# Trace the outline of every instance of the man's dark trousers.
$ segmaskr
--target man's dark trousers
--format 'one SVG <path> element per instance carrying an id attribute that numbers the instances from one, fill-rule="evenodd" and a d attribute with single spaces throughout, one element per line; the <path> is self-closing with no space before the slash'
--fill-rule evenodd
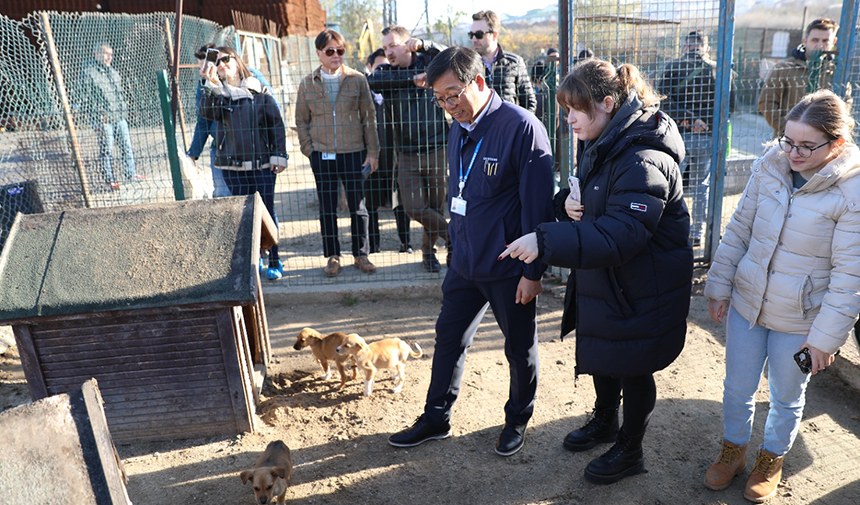
<path id="1" fill-rule="evenodd" d="M 505 422 L 512 424 L 526 424 L 533 413 L 538 377 L 538 354 L 536 324 L 536 299 L 525 305 L 515 303 L 517 289 L 521 276 L 493 281 L 471 281 L 464 278 L 450 267 L 442 286 L 443 296 L 441 312 L 436 324 L 436 340 L 432 366 L 431 380 L 425 406 L 425 419 L 432 424 L 441 424 L 450 421 L 452 405 L 458 396 L 465 365 L 467 349 L 471 346 L 474 335 L 488 305 L 492 308 L 494 315 L 505 338 L 505 354 L 508 360 L 511 375 L 509 397 L 505 407 Z"/>

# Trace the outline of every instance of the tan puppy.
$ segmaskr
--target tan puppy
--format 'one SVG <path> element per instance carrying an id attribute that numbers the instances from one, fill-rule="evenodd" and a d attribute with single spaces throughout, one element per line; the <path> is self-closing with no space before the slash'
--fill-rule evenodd
<path id="1" fill-rule="evenodd" d="M 364 370 L 365 376 L 365 389 L 364 393 L 367 397 L 371 394 L 376 373 L 379 369 L 395 368 L 395 382 L 394 393 L 399 393 L 405 381 L 405 363 L 409 356 L 417 358 L 424 355 L 420 347 L 416 342 L 417 352 L 413 352 L 407 343 L 398 338 L 385 339 L 368 344 L 358 334 L 350 334 L 336 350 L 340 355 L 353 355 L 360 368 Z"/>
<path id="2" fill-rule="evenodd" d="M 293 466 L 290 451 L 286 444 L 280 440 L 269 443 L 266 449 L 258 459 L 253 469 L 242 471 L 240 477 L 245 485 L 250 479 L 254 491 L 256 503 L 263 504 L 276 503 L 282 505 L 286 503 L 286 493 L 291 479 Z"/>
<path id="3" fill-rule="evenodd" d="M 331 376 L 331 370 L 329 365 L 329 361 L 334 361 L 340 374 L 341 379 L 341 383 L 338 389 L 342 389 L 345 385 L 347 381 L 344 363 L 348 360 L 352 361 L 352 380 L 356 379 L 357 375 L 356 361 L 351 355 L 341 355 L 336 352 L 337 348 L 348 335 L 340 332 L 335 332 L 329 335 L 324 336 L 317 331 L 311 328 L 305 328 L 297 335 L 297 340 L 293 347 L 296 350 L 300 350 L 306 347 L 310 347 L 315 357 L 325 373 L 324 380 L 329 380 Z"/>

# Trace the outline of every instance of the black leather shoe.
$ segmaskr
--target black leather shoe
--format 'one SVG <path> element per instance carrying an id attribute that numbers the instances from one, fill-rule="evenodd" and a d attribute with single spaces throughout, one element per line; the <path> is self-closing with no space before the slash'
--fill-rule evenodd
<path id="1" fill-rule="evenodd" d="M 615 442 L 619 430 L 618 413 L 618 408 L 614 409 L 609 409 L 595 410 L 592 418 L 581 428 L 570 432 L 565 438 L 563 444 L 566 449 L 576 452 L 589 450 L 597 444 Z"/>
<path id="2" fill-rule="evenodd" d="M 583 473 L 587 481 L 599 484 L 610 484 L 618 481 L 626 477 L 645 472 L 644 459 L 642 448 L 643 433 L 633 437 L 625 435 L 623 429 L 618 432 L 617 442 L 604 454 L 590 462 Z"/>
<path id="3" fill-rule="evenodd" d="M 495 452 L 500 455 L 505 457 L 513 455 L 523 447 L 525 438 L 525 433 L 527 428 L 527 424 L 514 425 L 505 423 L 496 445 Z"/>
<path id="4" fill-rule="evenodd" d="M 423 253 L 423 266 L 428 272 L 435 273 L 439 272 L 441 270 L 441 266 L 439 262 L 436 257 L 435 253 Z"/>
<path id="5" fill-rule="evenodd" d="M 388 440 L 390 445 L 397 447 L 413 447 L 421 444 L 427 441 L 444 439 L 451 436 L 451 428 L 449 423 L 445 423 L 441 425 L 430 424 L 422 414 L 415 422 L 412 426 L 390 436 Z"/>

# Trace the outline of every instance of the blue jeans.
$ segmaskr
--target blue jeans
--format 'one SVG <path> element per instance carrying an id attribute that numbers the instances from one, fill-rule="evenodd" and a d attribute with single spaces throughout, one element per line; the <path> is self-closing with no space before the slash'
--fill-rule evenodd
<path id="1" fill-rule="evenodd" d="M 275 226 L 279 229 L 279 222 L 274 203 L 274 196 L 277 174 L 273 173 L 270 168 L 261 168 L 263 169 L 245 171 L 227 170 L 222 171 L 226 184 L 231 194 L 235 196 L 251 195 L 258 191 L 274 222 Z M 269 266 L 275 267 L 279 258 L 279 248 L 276 243 L 269 251 Z"/>
<path id="2" fill-rule="evenodd" d="M 135 163 L 130 136 L 128 124 L 126 120 L 120 120 L 115 123 L 106 123 L 98 125 L 96 129 L 98 135 L 99 153 L 103 174 L 107 183 L 115 182 L 115 177 L 113 171 L 112 162 L 115 140 L 118 140 L 124 166 L 124 171 L 125 177 L 130 179 L 135 176 Z"/>
<path id="3" fill-rule="evenodd" d="M 755 407 L 755 395 L 765 363 L 768 363 L 768 381 L 770 392 L 770 406 L 765 425 L 763 449 L 779 456 L 786 454 L 791 447 L 799 430 L 805 402 L 805 392 L 810 375 L 802 373 L 792 357 L 806 340 L 807 335 L 789 334 L 771 330 L 759 325 L 751 326 L 734 308 L 729 309 L 726 326 L 726 378 L 724 384 L 723 408 L 724 438 L 733 444 L 746 445 L 751 436 Z"/>
<path id="4" fill-rule="evenodd" d="M 222 169 L 216 168 L 214 163 L 215 157 L 214 139 L 213 142 L 213 146 L 210 152 L 210 162 L 214 189 L 213 194 L 213 198 L 233 196 L 226 183 Z"/>
<path id="5" fill-rule="evenodd" d="M 691 237 L 701 240 L 705 228 L 707 215 L 709 193 L 712 144 L 712 136 L 708 133 L 695 133 L 687 132 L 682 134 L 686 150 L 686 156 L 680 167 L 685 181 L 685 194 L 692 197 L 691 216 Z"/>

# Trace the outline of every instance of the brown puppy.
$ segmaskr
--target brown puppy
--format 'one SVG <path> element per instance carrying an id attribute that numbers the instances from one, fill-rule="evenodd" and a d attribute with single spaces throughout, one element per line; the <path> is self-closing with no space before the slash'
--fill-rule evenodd
<path id="1" fill-rule="evenodd" d="M 342 389 L 345 385 L 347 381 L 344 363 L 348 360 L 352 360 L 352 380 L 356 379 L 357 375 L 356 361 L 351 355 L 339 355 L 336 351 L 337 348 L 348 335 L 340 332 L 335 332 L 325 337 L 317 331 L 311 328 L 305 328 L 297 335 L 297 340 L 293 347 L 297 351 L 310 346 L 315 357 L 325 373 L 324 380 L 330 379 L 331 375 L 331 370 L 328 362 L 331 360 L 335 362 L 341 377 L 341 383 L 338 389 Z"/>
<path id="2" fill-rule="evenodd" d="M 423 352 L 418 344 L 414 344 L 418 351 L 414 353 L 407 343 L 398 338 L 385 339 L 368 344 L 358 334 L 350 334 L 336 350 L 340 355 L 353 355 L 359 367 L 363 369 L 365 374 L 365 389 L 364 393 L 367 397 L 371 394 L 376 373 L 379 369 L 392 368 L 396 369 L 394 393 L 399 393 L 405 381 L 405 363 L 409 356 L 417 358 L 422 356 Z"/>
<path id="3" fill-rule="evenodd" d="M 290 451 L 286 444 L 280 440 L 269 443 L 266 449 L 258 459 L 253 469 L 243 471 L 239 474 L 244 484 L 251 480 L 257 504 L 263 504 L 276 503 L 272 500 L 277 500 L 277 504 L 281 505 L 285 504 L 286 494 L 292 475 L 292 463 Z"/>

